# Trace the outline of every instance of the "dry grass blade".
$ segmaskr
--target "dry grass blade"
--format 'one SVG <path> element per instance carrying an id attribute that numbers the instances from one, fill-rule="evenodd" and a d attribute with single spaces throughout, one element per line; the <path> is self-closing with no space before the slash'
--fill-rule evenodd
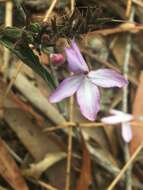
<path id="1" fill-rule="evenodd" d="M 113 189 L 123 175 L 133 162 L 137 156 L 141 151 L 143 147 L 143 144 L 141 144 L 136 150 L 133 155 L 132 155 L 128 161 L 124 166 L 117 176 L 112 182 L 108 188 L 106 189 L 109 190 L 113 190 Z"/>
<path id="2" fill-rule="evenodd" d="M 35 107 L 42 112 L 42 113 L 56 124 L 60 124 L 65 122 L 65 119 L 63 117 L 53 105 L 51 105 L 46 97 L 44 97 L 40 90 L 33 85 L 33 83 L 30 83 L 28 79 L 23 75 L 20 73 L 19 73 L 15 81 L 14 85 L 32 104 Z M 9 76 L 10 79 L 12 79 L 15 72 L 15 70 L 12 70 Z"/>

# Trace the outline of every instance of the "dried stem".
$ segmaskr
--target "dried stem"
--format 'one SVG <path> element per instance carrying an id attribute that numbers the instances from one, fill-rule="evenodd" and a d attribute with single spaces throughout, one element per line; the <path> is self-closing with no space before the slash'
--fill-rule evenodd
<path id="1" fill-rule="evenodd" d="M 126 13 L 125 14 L 127 18 L 128 18 L 131 12 L 132 4 L 132 0 L 128 0 L 127 2 Z"/>
<path id="2" fill-rule="evenodd" d="M 66 175 L 66 179 L 65 190 L 70 190 L 70 186 L 71 184 L 70 180 L 71 176 L 71 168 L 72 152 L 72 125 L 69 125 L 68 128 L 68 136 L 69 134 L 68 139 L 68 149 L 67 162 Z M 73 95 L 70 99 L 70 108 L 69 119 L 71 123 L 73 120 L 73 108 L 74 98 Z"/>
<path id="3" fill-rule="evenodd" d="M 47 183 L 40 180 L 38 180 L 38 184 L 42 186 L 41 187 L 45 188 L 43 189 L 52 190 L 58 190 L 58 189 L 48 184 Z"/>
<path id="4" fill-rule="evenodd" d="M 93 128 L 102 127 L 105 125 L 102 123 L 81 123 L 77 125 L 76 123 L 72 122 L 73 123 L 68 122 L 66 123 L 61 125 L 55 126 L 53 126 L 49 128 L 49 127 L 44 129 L 43 131 L 46 132 L 53 132 L 60 129 L 64 129 L 68 127 L 69 126 L 73 127 L 88 128 Z"/>
<path id="5" fill-rule="evenodd" d="M 70 13 L 71 17 L 73 13 L 75 8 L 75 0 L 71 0 L 71 15 Z"/>
<path id="6" fill-rule="evenodd" d="M 125 51 L 125 55 L 123 67 L 123 72 L 125 79 L 128 79 L 129 68 L 130 54 L 131 54 L 132 42 L 131 34 L 128 34 L 126 44 Z M 128 86 L 125 86 L 123 89 L 123 108 L 122 108 L 124 112 L 128 112 Z M 131 190 L 132 188 L 132 176 L 131 178 L 132 167 L 130 166 L 127 171 L 126 176 L 126 190 Z M 125 162 L 127 162 L 129 160 L 130 156 L 129 152 L 128 145 L 126 142 L 125 145 L 123 147 L 125 158 Z M 132 22 L 133 22 L 134 18 L 135 10 L 133 6 L 130 16 L 129 21 Z"/>
<path id="7" fill-rule="evenodd" d="M 5 20 L 5 24 L 6 28 L 8 26 L 12 26 L 12 14 L 13 10 L 12 12 L 13 7 L 13 3 L 11 1 L 7 1 L 9 2 L 6 2 L 6 7 Z M 4 74 L 4 80 L 8 79 L 7 78 L 7 73 L 8 75 L 7 71 L 10 58 L 10 52 L 5 46 L 4 48 L 4 52 L 3 59 L 4 63 L 1 69 Z"/>
<path id="8" fill-rule="evenodd" d="M 56 5 L 58 1 L 59 0 L 53 0 L 53 3 L 52 1 L 51 5 L 47 11 L 45 16 L 43 20 L 43 22 L 46 22 L 48 19 L 53 10 Z"/>
<path id="9" fill-rule="evenodd" d="M 109 190 L 113 190 L 113 189 L 120 179 L 124 174 L 133 162 L 142 149 L 143 148 L 143 144 L 142 144 L 139 146 L 138 147 L 132 156 L 124 166 L 120 172 L 117 176 L 112 182 L 108 188 L 106 189 Z"/>
<path id="10" fill-rule="evenodd" d="M 13 156 L 16 161 L 21 164 L 23 163 L 22 159 L 18 156 L 20 155 L 18 155 L 10 148 L 8 144 L 5 143 L 5 141 L 3 141 L 4 144 L 9 153 Z"/>

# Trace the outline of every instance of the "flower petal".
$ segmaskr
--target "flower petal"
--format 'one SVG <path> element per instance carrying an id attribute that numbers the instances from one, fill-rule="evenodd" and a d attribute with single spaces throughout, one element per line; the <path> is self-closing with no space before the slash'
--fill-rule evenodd
<path id="1" fill-rule="evenodd" d="M 55 91 L 54 92 L 49 98 L 49 100 L 51 103 L 55 103 L 60 101 L 67 97 L 68 97 L 74 94 L 78 89 L 80 85 L 81 84 L 84 77 L 84 75 L 76 75 L 69 77 L 62 81 Z"/>
<path id="2" fill-rule="evenodd" d="M 112 109 L 108 112 L 111 114 L 113 114 L 113 116 L 104 117 L 100 120 L 104 123 L 107 124 L 115 124 L 127 122 L 131 121 L 133 118 L 133 116 L 131 114 L 125 113 L 121 111 L 113 109 Z"/>
<path id="3" fill-rule="evenodd" d="M 112 109 L 108 112 L 111 114 L 113 114 L 121 118 L 122 121 L 120 122 L 127 122 L 133 120 L 134 117 L 132 117 L 134 116 L 128 113 L 125 113 L 125 112 L 113 109 Z"/>
<path id="4" fill-rule="evenodd" d="M 122 117 L 118 116 L 114 116 L 116 115 L 112 116 L 104 117 L 101 119 L 101 123 L 102 122 L 106 124 L 112 124 L 110 125 L 114 124 L 112 125 L 117 124 L 118 124 L 122 122 Z"/>
<path id="5" fill-rule="evenodd" d="M 90 71 L 88 69 L 88 67 L 78 47 L 74 41 L 72 41 L 71 46 L 71 48 L 65 48 L 65 50 L 67 58 L 69 70 L 74 73 L 82 73 Z"/>
<path id="6" fill-rule="evenodd" d="M 123 140 L 127 143 L 129 143 L 132 139 L 133 136 L 131 127 L 129 123 L 127 122 L 122 124 L 121 134 L 123 138 Z"/>
<path id="7" fill-rule="evenodd" d="M 93 71 L 89 72 L 88 76 L 91 81 L 95 84 L 102 87 L 106 88 L 115 87 L 122 87 L 128 84 L 128 81 L 120 74 L 113 70 L 109 69 L 100 69 L 96 71 Z"/>
<path id="8" fill-rule="evenodd" d="M 94 121 L 96 118 L 97 113 L 99 110 L 99 106 L 100 96 L 98 88 L 86 78 L 85 78 L 83 83 L 81 85 L 78 91 L 77 92 L 77 100 L 80 107 L 81 113 L 88 119 L 92 121 Z"/>

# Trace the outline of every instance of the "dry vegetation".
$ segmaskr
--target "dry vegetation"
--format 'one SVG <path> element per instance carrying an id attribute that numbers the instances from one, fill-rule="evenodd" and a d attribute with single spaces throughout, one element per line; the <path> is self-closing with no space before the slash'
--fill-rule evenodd
<path id="1" fill-rule="evenodd" d="M 0 103 L 1 107 L 0 112 L 0 190 L 109 190 L 143 190 L 143 157 L 142 153 L 143 141 L 143 59 L 143 0 L 88 0 L 14 0 L 13 1 L 0 0 L 0 21 L 1 25 L 0 32 L 0 52 L 1 56 L 0 63 Z M 61 53 L 65 57 L 64 48 L 72 38 L 75 38 L 83 54 L 91 68 L 95 69 L 100 68 L 111 68 L 123 74 L 129 81 L 129 85 L 121 89 L 116 89 L 101 90 L 102 97 L 101 102 L 101 109 L 95 122 L 90 122 L 81 116 L 78 106 L 72 97 L 56 105 L 49 103 L 48 97 L 51 92 L 69 73 L 66 66 L 66 57 L 63 64 L 55 64 L 51 63 L 49 55 L 52 53 Z M 135 116 L 135 120 L 131 123 L 133 138 L 129 144 L 126 144 L 121 137 L 121 126 L 104 125 L 100 122 L 101 117 L 109 114 L 109 110 L 114 108 L 131 113 Z"/>

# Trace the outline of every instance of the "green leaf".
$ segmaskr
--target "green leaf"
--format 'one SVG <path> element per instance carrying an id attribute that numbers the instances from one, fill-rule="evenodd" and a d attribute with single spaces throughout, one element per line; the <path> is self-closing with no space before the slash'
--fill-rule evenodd
<path id="1" fill-rule="evenodd" d="M 41 31 L 41 27 L 39 23 L 31 23 L 28 28 L 31 32 L 37 33 Z"/>
<path id="2" fill-rule="evenodd" d="M 24 39 L 22 39 L 23 31 L 20 31 L 22 30 L 16 28 L 12 28 L 8 27 L 9 28 L 6 28 L 2 31 L 0 33 L 0 43 L 4 45 L 6 47 L 18 57 L 27 65 L 31 68 L 37 73 L 46 81 L 47 81 L 51 88 L 55 87 L 55 85 L 54 81 L 51 76 L 46 67 L 40 63 L 38 56 L 34 54 L 33 50 L 30 48 L 26 40 L 26 36 L 24 33 Z"/>

